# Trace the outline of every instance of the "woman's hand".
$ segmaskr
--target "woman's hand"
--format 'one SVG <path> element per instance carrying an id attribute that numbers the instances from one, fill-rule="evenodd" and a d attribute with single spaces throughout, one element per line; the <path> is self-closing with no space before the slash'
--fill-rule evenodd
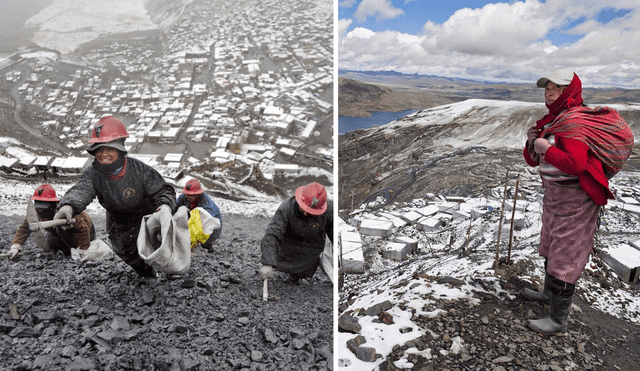
<path id="1" fill-rule="evenodd" d="M 541 130 L 535 126 L 534 126 L 530 128 L 527 133 L 527 138 L 529 143 L 534 143 L 535 140 L 539 137 Z"/>
<path id="2" fill-rule="evenodd" d="M 541 138 L 537 138 L 534 142 L 534 151 L 540 155 L 544 155 L 545 153 L 551 145 L 548 141 L 547 139 Z"/>

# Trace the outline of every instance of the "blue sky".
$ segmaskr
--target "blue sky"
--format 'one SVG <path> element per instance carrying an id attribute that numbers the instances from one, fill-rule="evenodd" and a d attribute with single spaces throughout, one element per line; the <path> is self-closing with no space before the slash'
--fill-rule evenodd
<path id="1" fill-rule="evenodd" d="M 556 68 L 573 68 L 586 84 L 640 87 L 640 1 L 636 0 L 525 0 L 516 1 L 454 0 L 339 0 L 338 14 L 339 26 L 339 69 L 380 70 L 391 69 L 403 72 L 441 75 L 445 76 L 527 81 L 540 74 Z"/>

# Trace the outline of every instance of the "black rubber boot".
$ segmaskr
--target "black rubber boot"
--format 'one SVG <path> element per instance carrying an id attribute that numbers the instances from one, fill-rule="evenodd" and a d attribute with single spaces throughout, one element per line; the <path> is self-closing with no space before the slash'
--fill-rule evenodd
<path id="1" fill-rule="evenodd" d="M 536 331 L 545 335 L 549 335 L 564 336 L 567 330 L 567 320 L 571 307 L 573 296 L 575 292 L 575 284 L 570 284 L 557 279 L 549 274 L 549 297 L 550 299 L 548 315 L 542 319 L 534 320 L 529 320 L 529 326 Z"/>
<path id="2" fill-rule="evenodd" d="M 535 301 L 548 305 L 550 304 L 549 279 L 550 274 L 546 273 L 545 276 L 545 280 L 544 287 L 542 292 L 532 290 L 528 288 L 524 288 L 522 291 L 523 294 L 528 300 Z"/>
<path id="3" fill-rule="evenodd" d="M 144 278 L 158 278 L 157 274 L 155 270 L 152 266 L 141 260 L 131 263 L 131 267 L 138 273 L 138 275 Z"/>

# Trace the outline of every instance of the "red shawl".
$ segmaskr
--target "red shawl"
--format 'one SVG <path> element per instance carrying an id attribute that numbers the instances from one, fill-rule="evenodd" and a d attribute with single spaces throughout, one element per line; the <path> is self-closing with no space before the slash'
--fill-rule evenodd
<path id="1" fill-rule="evenodd" d="M 605 175 L 609 179 L 619 172 L 627 158 L 630 156 L 634 143 L 633 133 L 624 119 L 613 109 L 606 107 L 587 108 L 582 106 L 582 86 L 579 78 L 575 73 L 572 81 L 558 98 L 550 105 L 546 105 L 549 110 L 548 114 L 536 122 L 537 128 L 541 128 L 548 123 L 554 122 L 549 128 L 540 133 L 540 137 L 545 137 L 546 134 L 556 134 L 561 137 L 578 140 L 586 144 L 596 159 L 602 163 Z"/>
<path id="2" fill-rule="evenodd" d="M 586 144 L 596 159 L 602 163 L 605 174 L 609 179 L 618 173 L 630 155 L 634 144 L 634 138 L 633 133 L 626 121 L 614 110 L 608 107 L 598 107 L 594 108 L 582 107 L 575 107 L 561 114 L 548 129 L 543 132 L 542 136 L 548 133 L 557 135 L 565 138 L 577 140 Z"/>

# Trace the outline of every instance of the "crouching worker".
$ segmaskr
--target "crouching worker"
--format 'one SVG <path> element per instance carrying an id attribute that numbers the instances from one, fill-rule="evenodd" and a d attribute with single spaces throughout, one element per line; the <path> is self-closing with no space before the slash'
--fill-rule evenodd
<path id="1" fill-rule="evenodd" d="M 320 256 L 324 249 L 327 236 L 333 243 L 333 209 L 331 200 L 327 200 L 326 190 L 321 184 L 313 182 L 296 190 L 295 195 L 288 198 L 281 204 L 270 222 L 261 243 L 261 261 L 260 276 L 263 280 L 274 275 L 274 269 L 289 274 L 294 281 L 305 278 L 312 278 L 320 262 Z"/>
<path id="2" fill-rule="evenodd" d="M 176 201 L 174 212 L 181 206 L 186 206 L 191 214 L 192 210 L 199 207 L 207 211 L 213 218 L 217 218 L 220 223 L 220 228 L 214 228 L 205 241 L 201 243 L 192 241 L 192 250 L 199 244 L 204 248 L 210 252 L 213 252 L 213 242 L 217 240 L 220 237 L 222 228 L 222 220 L 220 210 L 213 200 L 205 193 L 198 179 L 190 179 L 185 185 L 181 194 Z M 192 223 L 190 221 L 190 231 L 192 235 L 194 234 Z M 204 229 L 201 221 L 200 223 L 199 229 Z"/>
<path id="3" fill-rule="evenodd" d="M 129 135 L 121 120 L 109 115 L 100 119 L 93 129 L 87 152 L 95 157 L 93 164 L 82 173 L 77 183 L 67 191 L 60 203 L 61 207 L 53 218 L 70 220 L 73 216 L 81 212 L 97 197 L 99 202 L 106 210 L 106 226 L 112 249 L 124 262 L 130 266 L 142 277 L 157 278 L 156 271 L 139 256 L 137 245 L 137 240 L 143 216 L 157 212 L 164 208 L 171 214 L 175 204 L 176 192 L 155 169 L 136 159 L 128 157 L 124 144 L 125 140 Z"/>
<path id="4" fill-rule="evenodd" d="M 91 242 L 95 237 L 95 230 L 91 218 L 85 211 L 72 215 L 72 217 L 75 221 L 71 224 L 67 225 L 65 229 L 58 227 L 45 229 L 40 231 L 36 231 L 33 236 L 36 242 L 45 252 L 51 250 L 54 252 L 60 251 L 65 257 L 71 257 L 71 248 L 78 248 L 82 250 L 87 250 Z M 17 230 L 12 243 L 9 258 L 15 258 L 23 248 L 24 243 L 32 233 L 29 224 L 38 222 L 49 221 L 53 219 L 56 212 L 59 200 L 53 187 L 47 183 L 37 187 L 31 199 L 36 212 L 31 211 L 31 204 L 27 211 L 27 216 Z"/>

